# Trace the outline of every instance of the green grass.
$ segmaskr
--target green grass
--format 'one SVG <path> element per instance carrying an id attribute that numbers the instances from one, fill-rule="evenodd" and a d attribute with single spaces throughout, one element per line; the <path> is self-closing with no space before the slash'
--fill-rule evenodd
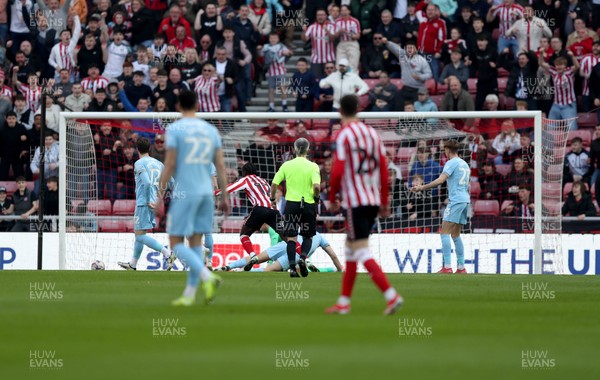
<path id="1" fill-rule="evenodd" d="M 189 308 L 170 307 L 170 301 L 180 295 L 185 281 L 185 273 L 103 272 L 2 271 L 0 275 L 0 375 L 2 379 L 173 379 L 200 378 L 238 379 L 325 378 L 334 380 L 391 378 L 406 379 L 420 378 L 469 379 L 479 376 L 486 379 L 533 379 L 600 378 L 600 278 L 591 276 L 423 275 L 390 275 L 390 280 L 405 297 L 405 307 L 395 316 L 383 317 L 384 300 L 366 275 L 359 275 L 354 293 L 352 314 L 345 316 L 327 316 L 322 311 L 336 300 L 342 275 L 333 273 L 311 274 L 308 278 L 291 280 L 285 273 L 228 273 L 223 275 L 225 282 L 212 306 L 200 304 Z M 52 350 L 64 362 L 60 369 L 30 369 L 30 351 Z M 556 366 L 543 369 L 522 369 L 521 351 L 546 351 Z M 301 359 L 308 359 L 308 369 L 277 369 L 275 359 L 276 351 L 301 351 Z M 522 300 L 521 287 L 524 282 L 546 283 L 555 300 L 527 301 Z M 50 283 L 63 294 L 60 300 L 30 301 L 30 282 Z M 153 336 L 153 320 L 175 318 L 186 333 L 178 337 Z M 301 291 L 308 291 L 308 300 L 282 301 L 276 299 L 276 285 L 289 287 L 291 282 L 302 284 Z M 432 335 L 399 336 L 399 319 L 420 319 Z"/>

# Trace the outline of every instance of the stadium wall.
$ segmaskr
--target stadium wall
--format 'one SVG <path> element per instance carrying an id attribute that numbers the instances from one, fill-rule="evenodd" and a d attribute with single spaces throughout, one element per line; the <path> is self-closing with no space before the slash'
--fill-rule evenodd
<path id="1" fill-rule="evenodd" d="M 472 234 L 463 236 L 465 248 L 466 268 L 470 273 L 493 274 L 529 274 L 533 272 L 533 235 L 527 234 L 512 235 L 508 234 Z M 371 246 L 375 247 L 374 252 L 384 271 L 390 273 L 429 273 L 437 271 L 441 266 L 441 245 L 437 244 L 440 237 L 434 234 L 406 235 L 381 234 L 371 236 Z M 550 273 L 554 267 L 559 273 L 574 274 L 600 275 L 600 235 L 563 235 L 562 236 L 562 250 L 556 254 L 553 250 L 544 250 L 544 271 Z M 1 233 L 0 238 L 0 269 L 37 269 L 37 233 Z M 242 256 L 243 251 L 237 234 L 214 234 L 215 252 L 213 259 L 213 267 L 219 267 Z M 44 269 L 58 270 L 58 233 L 46 233 L 44 240 Z M 133 245 L 133 234 L 116 233 L 112 234 L 101 234 L 103 241 L 109 241 L 116 246 L 128 248 L 120 252 L 131 252 Z M 145 247 L 138 267 L 153 270 L 161 269 L 162 261 L 158 252 L 152 252 Z M 340 234 L 324 234 L 343 263 L 343 247 L 346 235 Z M 320 250 L 312 256 L 311 260 L 318 268 L 333 268 L 333 264 L 324 251 Z M 253 242 L 263 250 L 270 246 L 267 234 L 258 234 L 253 237 Z M 125 254 L 112 262 L 105 262 L 107 269 L 117 269 L 116 260 L 127 261 L 130 254 Z M 167 244 L 167 235 L 163 233 L 150 234 L 163 244 Z M 180 264 L 175 270 L 183 270 Z"/>

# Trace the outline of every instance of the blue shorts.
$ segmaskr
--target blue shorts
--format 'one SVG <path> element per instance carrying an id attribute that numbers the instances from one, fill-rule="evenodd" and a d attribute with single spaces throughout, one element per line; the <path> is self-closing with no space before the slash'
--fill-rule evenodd
<path id="1" fill-rule="evenodd" d="M 266 250 L 269 259 L 273 260 L 277 260 L 279 257 L 283 256 L 287 256 L 287 243 L 285 242 L 280 242 L 270 247 Z"/>
<path id="2" fill-rule="evenodd" d="M 154 210 L 147 206 L 137 206 L 135 210 L 134 217 L 134 230 L 139 231 L 145 231 L 150 230 L 156 227 L 155 214 Z"/>
<path id="3" fill-rule="evenodd" d="M 466 203 L 461 203 L 449 204 L 446 208 L 443 215 L 443 221 L 450 222 L 463 225 L 467 225 L 467 219 L 470 203 L 464 202 Z"/>
<path id="4" fill-rule="evenodd" d="M 203 197 L 193 198 L 179 198 L 173 199 L 170 205 L 167 217 L 167 233 L 172 236 L 187 237 L 197 234 L 206 234 L 212 232 L 213 219 L 215 208 L 213 195 L 208 195 Z"/>
<path id="5" fill-rule="evenodd" d="M 289 260 L 287 256 L 287 251 L 285 254 L 278 257 L 276 261 L 279 262 L 282 268 L 282 271 L 287 271 L 289 268 Z M 296 264 L 300 258 L 300 257 L 296 252 Z"/>

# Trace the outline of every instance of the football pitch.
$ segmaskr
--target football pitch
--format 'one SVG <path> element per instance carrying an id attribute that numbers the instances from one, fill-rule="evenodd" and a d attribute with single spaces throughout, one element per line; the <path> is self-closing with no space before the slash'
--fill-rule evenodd
<path id="1" fill-rule="evenodd" d="M 352 313 L 344 316 L 323 314 L 324 309 L 334 303 L 340 289 L 341 273 L 313 273 L 304 279 L 290 279 L 287 273 L 221 273 L 225 281 L 213 305 L 205 306 L 200 291 L 197 305 L 187 308 L 172 307 L 170 303 L 183 289 L 186 274 L 179 272 L 70 271 L 2 271 L 0 275 L 0 375 L 2 379 L 278 379 L 286 378 L 323 379 L 471 379 L 477 376 L 487 379 L 600 379 L 600 278 L 596 276 L 444 275 L 389 275 L 390 280 L 405 298 L 405 306 L 394 316 L 382 316 L 385 302 L 366 274 L 359 274 L 354 292 Z"/>

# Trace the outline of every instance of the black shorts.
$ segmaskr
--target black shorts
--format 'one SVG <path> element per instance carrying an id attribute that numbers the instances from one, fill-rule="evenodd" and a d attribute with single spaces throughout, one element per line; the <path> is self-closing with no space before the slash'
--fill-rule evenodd
<path id="1" fill-rule="evenodd" d="M 347 239 L 350 241 L 365 239 L 369 237 L 379 211 L 379 206 L 360 206 L 358 207 L 348 209 L 347 214 L 346 228 L 347 230 Z"/>
<path id="2" fill-rule="evenodd" d="M 306 238 L 314 236 L 316 233 L 316 204 L 310 204 L 298 202 L 287 201 L 283 218 L 284 222 L 284 235 L 287 237 L 296 237 L 298 234 L 298 230 L 300 235 Z"/>
<path id="3" fill-rule="evenodd" d="M 255 232 L 260 230 L 263 224 L 267 224 L 276 231 L 279 232 L 281 231 L 280 223 L 281 221 L 281 215 L 278 211 L 274 209 L 261 206 L 254 206 L 250 213 L 245 220 L 244 227 L 251 229 Z"/>

